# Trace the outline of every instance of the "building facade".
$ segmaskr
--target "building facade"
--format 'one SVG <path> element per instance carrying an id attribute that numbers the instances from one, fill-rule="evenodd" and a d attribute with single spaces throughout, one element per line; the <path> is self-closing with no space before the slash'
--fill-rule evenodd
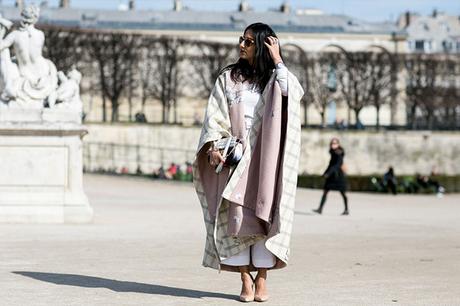
<path id="1" fill-rule="evenodd" d="M 252 10 L 246 1 L 241 1 L 240 6 L 231 12 L 194 11 L 184 8 L 181 1 L 175 0 L 173 9 L 166 11 L 136 10 L 134 0 L 123 10 L 109 10 L 77 9 L 69 6 L 70 1 L 62 1 L 60 7 L 41 6 L 40 24 L 77 28 L 115 31 L 171 36 L 194 40 L 213 41 L 238 45 L 237 39 L 246 26 L 255 22 L 263 22 L 271 25 L 280 38 L 282 44 L 294 46 L 305 53 L 313 53 L 326 51 L 337 52 L 353 52 L 377 49 L 390 53 L 407 53 L 405 30 L 399 28 L 394 24 L 382 22 L 378 23 L 365 22 L 345 15 L 330 15 L 318 10 L 311 9 L 293 10 L 287 2 L 282 3 L 278 10 L 260 12 Z M 405 125 L 405 108 L 402 102 L 396 105 L 383 107 L 380 112 L 382 125 Z M 328 124 L 346 119 L 357 120 L 350 117 L 348 110 L 342 103 L 332 103 L 327 112 Z M 371 107 L 367 107 L 362 110 L 359 120 L 364 124 L 373 125 L 376 121 L 376 111 Z M 0 13 L 5 19 L 18 20 L 20 15 L 20 7 L 0 6 Z M 205 101 L 192 102 L 190 97 L 184 99 L 182 108 L 186 118 L 197 117 L 186 110 L 192 104 L 191 111 L 195 112 L 196 107 L 204 106 Z M 321 119 L 315 109 L 307 109 L 309 124 L 318 124 Z"/>
<path id="2" fill-rule="evenodd" d="M 435 10 L 430 16 L 421 16 L 415 13 L 407 12 L 400 17 L 398 23 L 398 29 L 407 31 L 407 48 L 409 52 L 426 53 L 460 53 L 460 16 L 454 16 L 439 12 Z"/>

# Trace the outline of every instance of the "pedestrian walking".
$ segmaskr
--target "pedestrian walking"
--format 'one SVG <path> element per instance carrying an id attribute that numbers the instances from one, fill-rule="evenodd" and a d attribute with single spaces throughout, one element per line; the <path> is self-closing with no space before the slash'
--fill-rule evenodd
<path id="1" fill-rule="evenodd" d="M 266 301 L 268 297 L 266 285 L 267 270 L 284 268 L 288 261 L 290 236 L 293 222 L 298 163 L 300 152 L 300 101 L 303 91 L 296 77 L 289 72 L 283 61 L 278 38 L 269 25 L 257 23 L 248 26 L 239 40 L 239 61 L 222 70 L 209 99 L 194 166 L 194 184 L 202 206 L 207 234 L 203 263 L 204 266 L 227 271 L 239 272 L 242 280 L 240 301 Z M 254 280 L 251 271 L 258 271 Z"/>
<path id="2" fill-rule="evenodd" d="M 334 137 L 330 142 L 330 147 L 329 151 L 330 155 L 330 161 L 328 166 L 326 170 L 323 175 L 325 182 L 323 190 L 323 194 L 321 199 L 320 206 L 312 211 L 316 213 L 321 214 L 329 192 L 331 190 L 339 191 L 343 199 L 344 203 L 344 210 L 342 215 L 349 215 L 348 200 L 346 194 L 346 175 L 344 169 L 344 157 L 345 153 L 343 148 L 341 147 L 339 139 Z"/>

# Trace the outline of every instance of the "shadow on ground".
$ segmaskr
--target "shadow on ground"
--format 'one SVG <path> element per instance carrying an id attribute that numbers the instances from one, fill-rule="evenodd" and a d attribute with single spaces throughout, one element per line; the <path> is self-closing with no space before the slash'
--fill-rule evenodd
<path id="1" fill-rule="evenodd" d="M 106 288 L 118 292 L 129 292 L 150 294 L 174 296 L 177 297 L 202 298 L 206 297 L 213 298 L 218 298 L 236 300 L 238 296 L 233 295 L 195 290 L 173 287 L 158 285 L 126 281 L 120 281 L 112 279 L 103 278 L 83 275 L 54 273 L 39 272 L 23 271 L 13 271 L 13 273 L 32 278 L 38 280 L 56 284 L 89 288 Z"/>
<path id="2" fill-rule="evenodd" d="M 313 212 L 307 211 L 308 212 L 300 211 L 297 211 L 293 212 L 297 215 L 301 215 L 312 216 L 314 216 L 318 214 Z"/>

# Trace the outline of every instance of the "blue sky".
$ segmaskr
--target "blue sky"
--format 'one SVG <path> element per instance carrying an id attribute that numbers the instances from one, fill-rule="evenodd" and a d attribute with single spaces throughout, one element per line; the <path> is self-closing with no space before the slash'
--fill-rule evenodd
<path id="1" fill-rule="evenodd" d="M 345 14 L 362 19 L 372 21 L 395 20 L 400 13 L 409 10 L 418 12 L 425 15 L 431 13 L 435 8 L 453 15 L 460 15 L 460 0 L 355 0 L 317 0 L 313 1 L 307 0 L 289 0 L 290 4 L 295 8 L 317 8 L 332 14 Z M 191 9 L 200 10 L 235 10 L 241 0 L 182 0 L 183 4 Z M 116 9 L 121 4 L 126 4 L 129 0 L 71 0 L 72 7 L 91 8 L 107 8 Z M 152 9 L 167 10 L 172 8 L 173 0 L 136 0 L 137 9 Z M 254 9 L 262 11 L 279 7 L 283 0 L 247 0 Z M 3 5 L 13 5 L 15 0 L 2 0 Z M 48 3 L 52 6 L 58 5 L 59 0 L 48 0 Z M 26 3 L 33 2 L 38 4 L 42 0 L 26 0 Z"/>

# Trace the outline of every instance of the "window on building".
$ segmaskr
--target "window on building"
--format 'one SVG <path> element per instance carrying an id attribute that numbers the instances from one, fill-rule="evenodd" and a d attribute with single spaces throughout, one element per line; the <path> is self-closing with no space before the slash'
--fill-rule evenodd
<path id="1" fill-rule="evenodd" d="M 409 39 L 408 44 L 409 50 L 412 50 L 410 51 L 414 50 L 415 47 L 414 42 L 415 41 L 410 41 Z"/>
<path id="2" fill-rule="evenodd" d="M 423 40 L 416 40 L 415 43 L 415 51 L 421 51 L 421 52 L 425 51 L 425 41 Z"/>
<path id="3" fill-rule="evenodd" d="M 444 31 L 449 32 L 450 32 L 450 28 L 447 23 L 443 22 L 441 23 L 440 24 L 441 27 Z"/>
<path id="4" fill-rule="evenodd" d="M 442 47 L 444 52 L 449 52 L 451 51 L 453 46 L 452 47 L 452 42 L 444 40 L 443 42 L 442 40 Z"/>

